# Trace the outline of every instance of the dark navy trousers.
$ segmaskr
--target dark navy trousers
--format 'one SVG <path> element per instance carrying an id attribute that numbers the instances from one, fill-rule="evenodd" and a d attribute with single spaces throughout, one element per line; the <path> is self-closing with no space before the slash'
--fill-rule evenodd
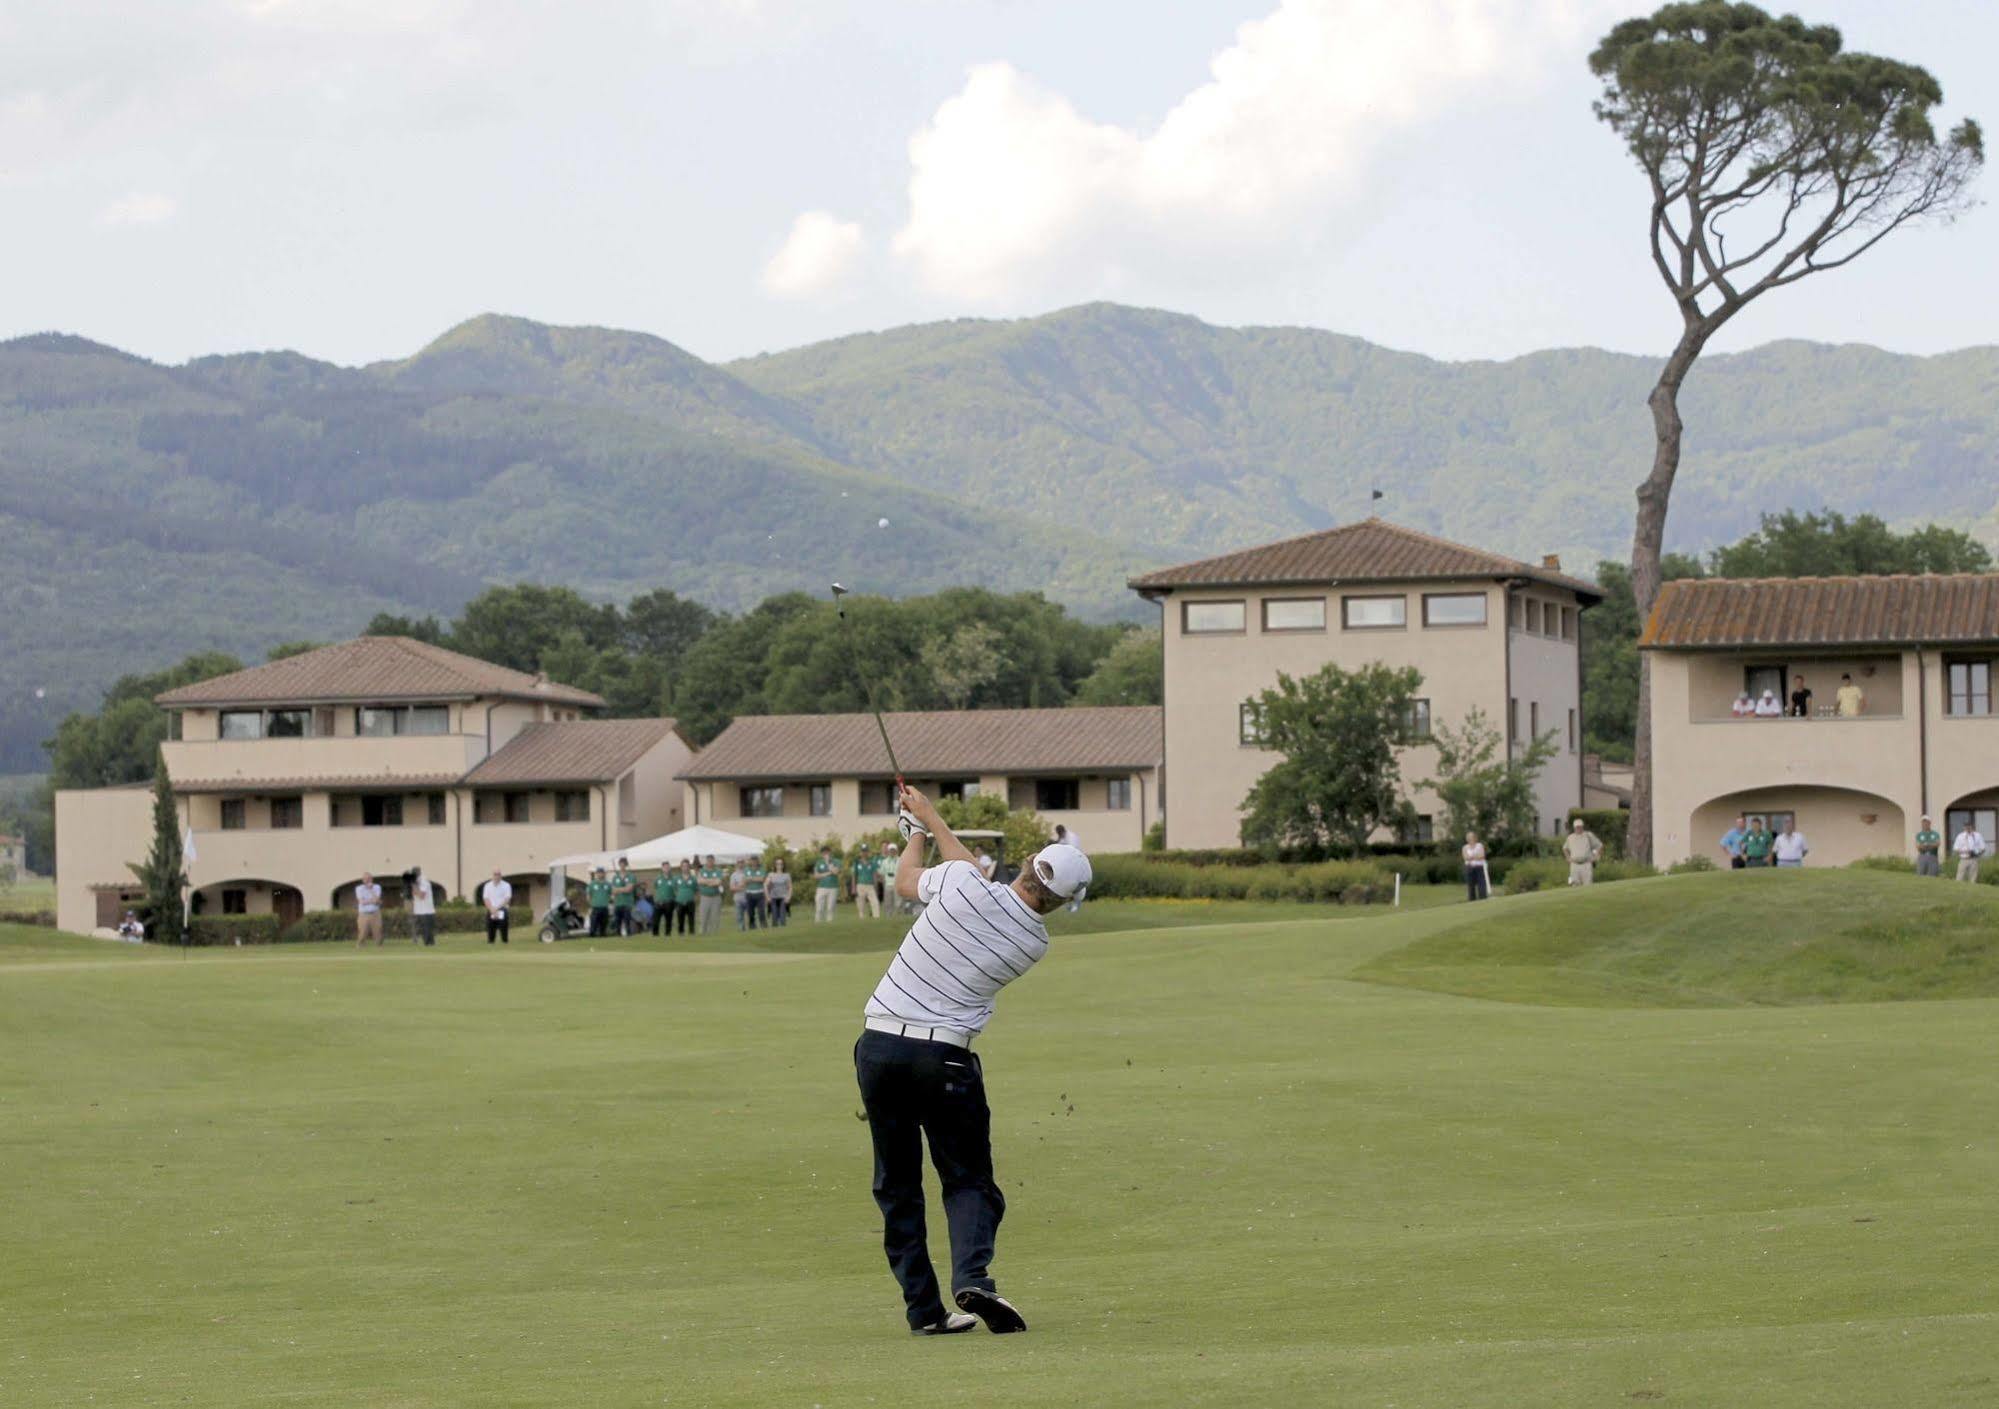
<path id="1" fill-rule="evenodd" d="M 922 1148 L 925 1138 L 940 1181 L 952 1253 L 952 1290 L 995 1287 L 988 1270 L 1006 1203 L 993 1178 L 989 1113 L 980 1060 L 973 1052 L 946 1044 L 865 1030 L 854 1050 L 857 1077 L 872 1136 L 874 1155 L 873 1193 L 884 1219 L 884 1246 L 890 1266 L 903 1291 L 909 1323 L 916 1328 L 942 1319 L 946 1310 L 928 1251 L 922 1178 Z"/>

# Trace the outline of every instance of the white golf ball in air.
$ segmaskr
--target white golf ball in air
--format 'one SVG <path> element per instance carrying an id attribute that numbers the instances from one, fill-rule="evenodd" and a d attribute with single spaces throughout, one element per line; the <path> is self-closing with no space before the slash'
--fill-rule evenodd
<path id="1" fill-rule="evenodd" d="M 885 517 L 878 519 L 878 527 L 885 529 L 889 527 L 889 519 Z"/>

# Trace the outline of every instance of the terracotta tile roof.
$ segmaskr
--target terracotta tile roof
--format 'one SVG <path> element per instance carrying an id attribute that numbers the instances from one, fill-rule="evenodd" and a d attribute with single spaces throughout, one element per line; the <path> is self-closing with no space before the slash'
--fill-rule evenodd
<path id="1" fill-rule="evenodd" d="M 1521 577 L 1574 591 L 1591 603 L 1602 599 L 1599 587 L 1559 572 L 1371 518 L 1364 521 L 1162 569 L 1130 579 L 1127 585 L 1141 592 L 1193 586 L 1244 586 L 1509 577 Z"/>
<path id="2" fill-rule="evenodd" d="M 240 777 L 172 780 L 175 794 L 218 793 L 246 793 L 255 794 L 316 791 L 428 791 L 451 787 L 459 782 L 460 774 L 438 774 L 402 775 L 387 774 L 309 775 L 278 777 Z"/>
<path id="3" fill-rule="evenodd" d="M 1158 707 L 1139 706 L 889 713 L 885 718 L 889 735 L 906 775 L 918 777 L 1005 773 L 1084 772 L 1150 768 L 1159 762 L 1163 751 L 1162 712 Z M 870 714 L 742 716 L 696 756 L 682 776 L 690 780 L 799 779 L 842 777 L 886 778 L 892 774 L 875 721 Z"/>
<path id="4" fill-rule="evenodd" d="M 1639 641 L 1641 649 L 1680 649 L 1712 647 L 1908 645 L 1999 642 L 1999 573 L 1774 579 L 1682 579 L 1665 583 Z"/>
<path id="5" fill-rule="evenodd" d="M 550 682 L 413 639 L 385 636 L 359 638 L 168 691 L 156 697 L 155 703 L 166 707 L 216 705 L 299 705 L 317 703 L 455 699 L 496 696 L 550 701 L 584 707 L 601 707 L 605 701 L 590 692 Z"/>
<path id="6" fill-rule="evenodd" d="M 561 722 L 530 725 L 464 777 L 465 785 L 490 786 L 615 781 L 661 741 L 676 733 L 676 720 L 655 718 Z"/>

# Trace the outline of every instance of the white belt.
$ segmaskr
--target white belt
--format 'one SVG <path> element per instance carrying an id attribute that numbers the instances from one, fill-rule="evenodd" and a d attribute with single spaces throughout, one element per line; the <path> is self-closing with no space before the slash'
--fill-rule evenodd
<path id="1" fill-rule="evenodd" d="M 892 1019 L 868 1017 L 863 1026 L 868 1030 L 921 1040 L 938 1042 L 969 1050 L 973 1040 L 973 1034 L 959 1029 L 941 1026 L 921 1026 Z"/>

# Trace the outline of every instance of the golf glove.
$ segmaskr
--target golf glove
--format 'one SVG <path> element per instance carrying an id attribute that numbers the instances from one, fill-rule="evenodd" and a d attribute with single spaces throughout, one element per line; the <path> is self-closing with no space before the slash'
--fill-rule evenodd
<path id="1" fill-rule="evenodd" d="M 898 830 L 905 843 L 915 834 L 930 835 L 927 828 L 907 809 L 901 809 L 898 818 Z"/>

